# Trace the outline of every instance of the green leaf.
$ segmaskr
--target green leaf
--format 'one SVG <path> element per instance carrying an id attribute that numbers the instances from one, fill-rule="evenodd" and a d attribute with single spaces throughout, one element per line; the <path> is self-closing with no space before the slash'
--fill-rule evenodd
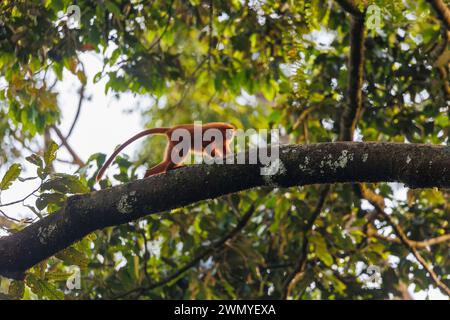
<path id="1" fill-rule="evenodd" d="M 61 193 L 42 193 L 38 198 L 36 201 L 36 207 L 40 210 L 41 210 L 45 209 L 48 205 L 53 204 L 59 206 L 63 205 L 66 199 L 65 195 Z"/>
<path id="2" fill-rule="evenodd" d="M 38 168 L 37 170 L 37 174 L 40 179 L 44 180 L 49 174 L 50 170 L 48 168 L 46 169 L 42 168 Z"/>
<path id="3" fill-rule="evenodd" d="M 10 285 L 8 295 L 15 299 L 21 299 L 23 296 L 25 288 L 25 283 L 22 281 L 15 281 L 14 279 Z"/>
<path id="4" fill-rule="evenodd" d="M 19 176 L 21 172 L 22 169 L 20 164 L 12 164 L 5 174 L 2 179 L 0 183 L 0 190 L 7 190 L 11 185 Z"/>
<path id="5" fill-rule="evenodd" d="M 76 74 L 81 83 L 85 85 L 87 83 L 87 79 L 85 73 L 81 71 L 78 71 Z"/>
<path id="6" fill-rule="evenodd" d="M 44 161 L 46 165 L 47 169 L 49 167 L 56 158 L 56 153 L 58 149 L 58 144 L 57 144 L 53 141 L 51 141 L 47 149 L 44 154 Z"/>
<path id="7" fill-rule="evenodd" d="M 10 285 L 11 283 L 11 279 L 6 278 L 2 277 L 1 279 L 0 277 L 0 293 L 3 293 L 8 294 Z"/>
<path id="8" fill-rule="evenodd" d="M 80 193 L 86 193 L 90 191 L 88 187 L 81 182 L 76 176 L 66 174 L 58 173 L 60 174 L 55 174 L 53 178 L 47 181 L 42 185 L 41 189 L 42 191 L 53 190 L 65 194 L 69 193 L 73 194 Z"/>
<path id="9" fill-rule="evenodd" d="M 48 272 L 50 273 L 46 273 L 46 280 L 55 281 L 65 281 L 74 274 L 72 273 L 74 272 Z"/>
<path id="10" fill-rule="evenodd" d="M 99 72 L 94 76 L 93 81 L 94 84 L 98 82 L 102 77 L 102 72 Z"/>
<path id="11" fill-rule="evenodd" d="M 42 160 L 38 155 L 34 154 L 31 155 L 25 158 L 27 161 L 37 166 L 42 168 L 43 164 Z"/>
<path id="12" fill-rule="evenodd" d="M 110 1 L 105 1 L 104 4 L 107 9 L 116 16 L 120 17 L 121 15 L 121 11 L 120 9 L 114 2 Z"/>
<path id="13" fill-rule="evenodd" d="M 32 291 L 40 297 L 48 297 L 49 299 L 56 300 L 64 300 L 64 293 L 58 290 L 54 285 L 47 281 L 44 281 L 32 274 L 29 274 L 26 279 L 26 284 L 30 287 Z"/>
<path id="14" fill-rule="evenodd" d="M 333 263 L 333 258 L 329 252 L 324 238 L 318 233 L 316 233 L 312 235 L 311 234 L 310 239 L 311 243 L 314 245 L 315 253 L 320 260 L 327 266 L 330 267 Z"/>
<path id="15" fill-rule="evenodd" d="M 96 153 L 92 155 L 91 155 L 87 161 L 86 163 L 90 163 L 91 161 L 95 160 L 98 167 L 100 168 L 102 166 L 106 159 L 106 154 L 100 153 Z"/>
<path id="16" fill-rule="evenodd" d="M 63 260 L 66 264 L 71 265 L 75 265 L 82 269 L 87 268 L 89 261 L 85 254 L 79 251 L 73 247 L 69 247 L 61 251 L 55 255 L 57 258 Z"/>
<path id="17" fill-rule="evenodd" d="M 97 239 L 97 234 L 96 236 L 95 232 L 93 232 L 85 236 L 85 240 L 86 239 L 90 241 L 93 241 Z"/>

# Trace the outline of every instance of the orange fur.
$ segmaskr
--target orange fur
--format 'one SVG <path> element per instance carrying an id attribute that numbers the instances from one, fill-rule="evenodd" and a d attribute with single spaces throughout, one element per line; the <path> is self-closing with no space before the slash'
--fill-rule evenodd
<path id="1" fill-rule="evenodd" d="M 226 137 L 227 130 L 232 130 L 234 136 L 235 127 L 230 124 L 222 122 L 213 122 L 201 125 L 191 124 L 178 125 L 171 128 L 154 128 L 145 130 L 137 134 L 129 139 L 117 148 L 104 164 L 97 174 L 96 180 L 99 181 L 104 174 L 107 168 L 118 154 L 127 146 L 136 140 L 142 137 L 154 134 L 165 134 L 168 139 L 163 161 L 157 165 L 147 170 L 144 177 L 148 177 L 157 174 L 161 173 L 181 167 L 188 154 L 181 154 L 178 162 L 173 162 L 171 155 L 174 149 L 182 140 L 177 142 L 172 140 L 172 136 L 175 131 L 183 128 L 189 132 L 191 139 L 190 144 L 191 148 L 190 151 L 196 153 L 202 154 L 209 145 L 212 145 L 210 152 L 210 156 L 224 156 L 230 152 L 230 143 L 233 137 Z M 217 129 L 222 136 L 223 146 L 215 145 L 213 141 L 203 141 L 204 133 L 209 129 Z M 194 131 L 201 130 L 202 137 L 202 141 L 201 145 L 197 146 L 194 143 Z"/>

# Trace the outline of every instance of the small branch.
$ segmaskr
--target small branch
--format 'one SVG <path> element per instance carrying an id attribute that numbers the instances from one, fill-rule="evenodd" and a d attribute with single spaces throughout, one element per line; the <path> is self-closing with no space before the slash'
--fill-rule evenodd
<path id="1" fill-rule="evenodd" d="M 13 201 L 8 203 L 2 204 L 0 204 L 0 207 L 4 207 L 14 205 L 22 202 L 26 200 L 30 197 L 34 195 L 40 189 L 41 185 L 41 183 L 38 188 L 37 188 L 27 195 L 22 198 L 18 200 Z"/>
<path id="2" fill-rule="evenodd" d="M 442 89 L 447 99 L 450 99 L 450 85 L 447 79 L 448 79 L 448 72 L 446 68 L 442 66 L 439 66 L 438 69 L 439 75 L 441 79 L 442 83 Z"/>
<path id="3" fill-rule="evenodd" d="M 446 234 L 441 236 L 420 241 L 410 240 L 410 245 L 415 248 L 424 248 L 450 241 L 450 234 Z M 367 232 L 369 237 L 373 237 L 381 240 L 393 243 L 401 244 L 402 243 L 400 239 L 398 238 L 393 238 L 382 235 L 371 229 L 372 230 Z"/>
<path id="4" fill-rule="evenodd" d="M 66 139 L 63 135 L 61 131 L 55 126 L 52 126 L 52 128 L 58 136 L 61 141 L 62 144 L 70 154 L 72 157 L 74 161 L 78 166 L 83 167 L 85 164 L 81 159 L 71 147 L 68 143 Z"/>
<path id="5" fill-rule="evenodd" d="M 181 268 L 174 272 L 170 275 L 162 280 L 152 284 L 142 287 L 136 288 L 116 296 L 111 299 L 118 299 L 123 298 L 131 294 L 136 293 L 140 294 L 145 291 L 152 290 L 156 288 L 164 285 L 175 279 L 185 272 L 197 265 L 200 261 L 210 255 L 222 250 L 226 244 L 233 240 L 237 235 L 248 223 L 250 219 L 255 211 L 254 205 L 252 205 L 238 222 L 235 228 L 202 252 L 194 257 L 191 261 L 187 263 Z"/>
<path id="6" fill-rule="evenodd" d="M 211 54 L 213 39 L 213 13 L 214 11 L 213 0 L 210 0 L 209 3 L 209 35 L 208 54 L 208 71 L 211 72 Z"/>
<path id="7" fill-rule="evenodd" d="M 173 9 L 172 7 L 174 0 L 171 0 L 168 10 L 168 17 L 167 22 L 164 28 L 164 29 L 158 37 L 159 38 L 155 39 L 148 49 L 147 51 L 150 52 L 155 46 L 159 44 L 162 38 L 165 34 L 167 31 L 169 26 L 172 19 Z"/>
<path id="8" fill-rule="evenodd" d="M 438 69 L 439 76 L 442 82 L 442 87 L 445 97 L 450 98 L 450 87 L 448 79 L 448 71 L 449 55 L 447 49 L 449 42 L 449 33 L 450 33 L 444 25 L 442 25 L 441 30 L 441 41 L 433 48 L 429 54 L 429 59 L 434 68 Z"/>
<path id="9" fill-rule="evenodd" d="M 414 245 L 413 245 L 411 240 L 407 237 L 401 226 L 395 222 L 391 216 L 385 212 L 384 207 L 384 201 L 381 205 L 380 196 L 376 194 L 372 191 L 364 186 L 360 186 L 360 191 L 363 197 L 367 199 L 375 208 L 377 212 L 385 218 L 392 227 L 396 233 L 400 240 L 409 251 L 413 254 L 416 259 L 430 275 L 436 286 L 440 288 L 443 292 L 450 296 L 450 288 L 446 286 L 432 268 L 425 260 Z"/>
<path id="10" fill-rule="evenodd" d="M 80 115 L 82 106 L 84 100 L 84 96 L 86 85 L 86 83 L 82 83 L 82 86 L 80 87 L 79 100 L 76 113 L 74 119 L 70 128 L 69 131 L 65 137 L 66 142 L 67 141 L 71 135 L 74 129 Z M 84 71 L 84 66 L 83 69 Z"/>
<path id="11" fill-rule="evenodd" d="M 143 267 L 145 276 L 148 282 L 149 280 L 150 282 L 150 276 L 147 269 L 148 269 L 148 259 L 150 258 L 150 254 L 148 250 L 147 242 L 148 242 L 146 235 L 146 231 L 142 229 L 140 229 L 139 232 L 142 236 L 144 240 L 144 252 L 143 257 L 144 261 L 144 265 Z"/>
<path id="12" fill-rule="evenodd" d="M 449 30 L 448 32 L 444 25 L 441 25 L 440 33 L 441 35 L 441 41 L 436 43 L 433 47 L 433 48 L 428 51 L 430 52 L 426 52 L 429 58 L 430 63 L 436 66 L 441 64 L 439 60 L 440 56 L 443 55 L 446 50 L 448 44 L 449 36 Z"/>
<path id="13" fill-rule="evenodd" d="M 423 248 L 438 244 L 445 242 L 450 241 L 450 234 L 446 234 L 441 236 L 424 240 L 420 241 L 415 241 L 411 240 L 411 243 L 414 247 L 419 248 Z"/>
<path id="14" fill-rule="evenodd" d="M 298 118 L 294 124 L 292 128 L 293 131 L 296 131 L 299 127 L 304 121 L 309 114 L 313 111 L 317 109 L 317 107 L 313 106 L 303 110 L 300 114 Z"/>
<path id="15" fill-rule="evenodd" d="M 302 247 L 302 251 L 296 267 L 294 271 L 288 276 L 286 284 L 283 295 L 283 299 L 290 299 L 292 295 L 293 290 L 299 281 L 303 279 L 305 273 L 305 269 L 307 262 L 308 249 L 309 245 L 308 237 L 309 233 L 312 229 L 315 221 L 320 214 L 322 210 L 327 196 L 330 190 L 330 185 L 325 185 L 321 187 L 318 201 L 316 207 L 308 221 L 304 229 L 303 234 Z"/>
<path id="16" fill-rule="evenodd" d="M 183 102 L 192 86 L 192 83 L 196 81 L 196 76 L 197 74 L 201 69 L 203 65 L 208 59 L 208 57 L 206 57 L 200 61 L 190 76 L 186 78 L 186 79 L 182 85 L 183 89 L 182 93 L 178 101 L 171 106 L 170 109 L 175 109 L 179 107 Z M 216 94 L 214 93 L 213 97 Z"/>
<path id="17" fill-rule="evenodd" d="M 5 218 L 12 221 L 19 223 L 21 222 L 20 220 L 12 217 L 6 214 L 4 211 L 0 210 L 0 215 L 1 215 Z"/>
<path id="18" fill-rule="evenodd" d="M 58 159 L 55 159 L 55 161 L 66 164 L 69 164 L 74 165 L 72 164 L 79 165 L 77 162 L 72 159 L 73 160 L 60 159 L 56 158 Z"/>
<path id="19" fill-rule="evenodd" d="M 439 18 L 445 25 L 447 29 L 450 29 L 450 10 L 446 3 L 442 0 L 427 0 L 436 12 Z"/>

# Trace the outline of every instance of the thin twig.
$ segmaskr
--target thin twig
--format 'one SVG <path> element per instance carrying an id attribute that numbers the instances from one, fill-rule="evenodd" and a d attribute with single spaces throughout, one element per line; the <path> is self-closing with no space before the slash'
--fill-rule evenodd
<path id="1" fill-rule="evenodd" d="M 304 277 L 307 260 L 308 250 L 309 245 L 308 236 L 313 227 L 314 223 L 321 212 L 325 203 L 326 198 L 330 190 L 330 185 L 323 185 L 319 193 L 319 198 L 315 208 L 311 216 L 308 220 L 306 224 L 303 232 L 302 249 L 301 254 L 296 266 L 295 270 L 288 276 L 284 290 L 283 299 L 287 299 L 291 298 L 292 292 L 295 287 L 300 280 Z"/>
<path id="2" fill-rule="evenodd" d="M 12 217 L 6 214 L 4 211 L 0 210 L 0 214 L 6 218 L 7 219 L 20 223 L 21 221 L 18 219 Z"/>
<path id="3" fill-rule="evenodd" d="M 210 0 L 209 5 L 209 36 L 208 55 L 208 70 L 211 74 L 211 57 L 212 47 L 213 37 L 212 39 L 213 31 L 213 10 L 214 12 L 213 0 Z"/>
<path id="4" fill-rule="evenodd" d="M 206 57 L 200 61 L 192 73 L 186 80 L 183 84 L 183 88 L 184 88 L 179 100 L 172 106 L 171 105 L 170 109 L 175 109 L 180 106 L 186 97 L 195 79 L 195 77 L 197 73 L 208 59 L 208 57 Z"/>
<path id="5" fill-rule="evenodd" d="M 164 29 L 158 37 L 158 38 L 153 41 L 148 50 L 149 52 L 158 44 L 159 44 L 162 38 L 165 34 L 167 31 L 171 21 L 172 17 L 173 11 L 172 7 L 174 0 L 171 0 L 168 11 L 168 19 Z"/>
<path id="6" fill-rule="evenodd" d="M 29 194 L 22 198 L 18 200 L 3 204 L 0 204 L 0 207 L 5 207 L 20 203 L 26 200 L 33 195 L 40 189 L 41 185 L 37 188 Z"/>
<path id="7" fill-rule="evenodd" d="M 307 108 L 302 111 L 294 124 L 292 128 L 293 131 L 296 131 L 306 118 L 310 113 L 316 109 L 317 109 L 318 106 L 314 106 Z"/>
<path id="8" fill-rule="evenodd" d="M 68 140 L 73 131 L 78 120 L 80 114 L 84 98 L 85 89 L 86 87 L 86 83 L 82 83 L 82 85 L 80 88 L 79 99 L 76 113 L 74 119 L 70 128 L 69 131 L 65 137 L 65 140 Z"/>
<path id="9" fill-rule="evenodd" d="M 71 147 L 68 143 L 66 139 L 61 132 L 56 126 L 52 126 L 52 128 L 58 136 L 61 141 L 62 145 L 64 145 L 64 146 L 71 155 L 74 161 L 78 166 L 83 167 L 85 164 L 81 159 Z"/>
<path id="10" fill-rule="evenodd" d="M 148 242 L 145 232 L 145 230 L 141 229 L 140 228 L 139 232 L 142 236 L 144 240 L 144 253 L 143 255 L 144 265 L 143 267 L 145 276 L 148 282 L 149 281 L 150 283 L 150 276 L 147 269 L 148 269 L 148 260 L 150 257 L 150 256 L 147 245 L 147 240 Z"/>
<path id="11" fill-rule="evenodd" d="M 426 239 L 421 241 L 409 240 L 411 246 L 415 248 L 424 248 L 450 241 L 450 234 L 447 234 L 433 238 Z M 368 237 L 373 237 L 388 242 L 401 244 L 402 243 L 400 239 L 398 238 L 393 238 L 382 235 L 375 231 L 376 230 L 369 229 L 367 233 Z"/>

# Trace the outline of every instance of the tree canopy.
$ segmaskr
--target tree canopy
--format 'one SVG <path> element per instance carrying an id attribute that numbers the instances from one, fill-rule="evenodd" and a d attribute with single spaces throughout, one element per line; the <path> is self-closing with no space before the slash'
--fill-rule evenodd
<path id="1" fill-rule="evenodd" d="M 426 292 L 435 287 L 449 297 L 450 133 L 449 39 L 450 10 L 443 0 L 396 1 L 376 0 L 302 1 L 186 0 L 150 1 L 128 0 L 44 0 L 40 1 L 5 0 L 0 3 L 0 228 L 0 297 L 8 299 L 162 299 L 256 299 L 412 299 L 411 291 Z M 120 97 L 124 92 L 147 97 L 153 102 L 141 113 L 147 128 L 186 123 L 224 121 L 243 129 L 280 129 L 283 144 L 280 156 L 286 169 L 272 180 L 260 177 L 258 165 L 193 165 L 144 180 L 135 172 L 140 166 L 158 162 L 163 152 L 162 139 L 146 140 L 136 160 L 121 154 L 114 163 L 119 172 L 95 184 L 95 176 L 107 155 L 95 152 L 85 163 L 71 146 L 69 139 L 83 109 L 88 86 L 105 79 L 104 90 Z M 62 105 L 56 85 L 67 80 L 69 72 L 79 79 L 78 106 L 69 132 L 60 130 Z M 38 188 L 25 197 L 6 203 L 1 198 L 13 185 L 38 182 Z M 88 54 L 100 58 L 103 69 L 89 79 L 83 59 Z M 60 149 L 67 150 L 77 170 L 55 170 L 55 164 L 62 161 Z M 23 203 L 27 218 L 19 219 L 9 212 L 12 205 Z M 69 289 L 68 282 L 79 276 L 81 286 Z M 74 4 L 80 8 L 79 22 L 77 14 L 67 9 Z"/>

